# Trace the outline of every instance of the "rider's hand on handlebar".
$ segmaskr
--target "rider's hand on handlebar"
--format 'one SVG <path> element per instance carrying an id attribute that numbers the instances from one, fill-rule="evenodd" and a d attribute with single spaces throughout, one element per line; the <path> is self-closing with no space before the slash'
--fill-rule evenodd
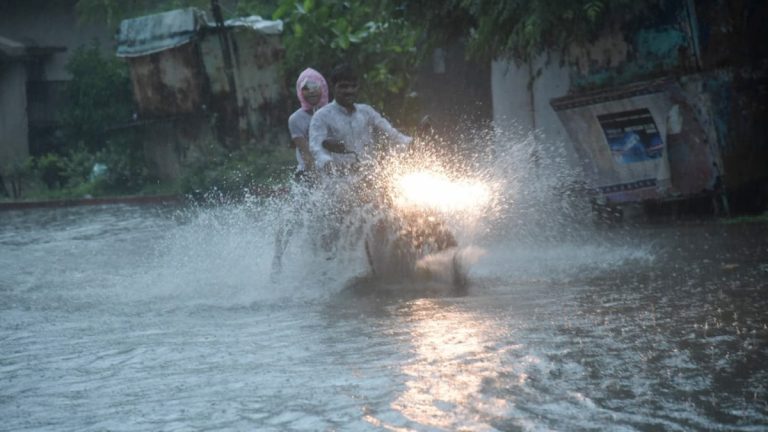
<path id="1" fill-rule="evenodd" d="M 344 142 L 340 140 L 328 138 L 323 141 L 322 145 L 324 149 L 332 153 L 345 153 L 347 150 Z"/>

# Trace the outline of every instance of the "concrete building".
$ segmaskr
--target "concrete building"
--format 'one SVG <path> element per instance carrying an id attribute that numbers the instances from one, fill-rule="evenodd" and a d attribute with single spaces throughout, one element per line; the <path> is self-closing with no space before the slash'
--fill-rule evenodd
<path id="1" fill-rule="evenodd" d="M 106 25 L 79 23 L 75 13 L 76 0 L 52 2 L 8 0 L 0 2 L 0 175 L 6 174 L 30 155 L 38 154 L 46 150 L 46 135 L 50 134 L 56 123 L 56 112 L 62 101 L 62 87 L 71 78 L 65 67 L 75 48 L 97 41 L 105 53 L 112 53 L 114 45 L 113 38 Z"/>
<path id="2" fill-rule="evenodd" d="M 616 204 L 654 202 L 701 196 L 728 197 L 744 208 L 763 207 L 768 199 L 768 91 L 765 84 L 768 77 L 768 50 L 759 42 L 768 38 L 764 23 L 768 15 L 768 5 L 760 0 L 747 1 L 737 10 L 726 0 L 714 0 L 703 2 L 685 1 L 666 4 L 659 13 L 633 25 L 632 29 L 606 28 L 600 38 L 586 45 L 573 45 L 562 52 L 544 53 L 529 63 L 500 60 L 493 62 L 491 75 L 495 126 L 503 130 L 517 128 L 542 132 L 544 146 L 562 146 L 575 166 L 583 170 L 584 178 L 601 200 Z M 727 201 L 717 200 L 720 206 L 727 207 Z"/>

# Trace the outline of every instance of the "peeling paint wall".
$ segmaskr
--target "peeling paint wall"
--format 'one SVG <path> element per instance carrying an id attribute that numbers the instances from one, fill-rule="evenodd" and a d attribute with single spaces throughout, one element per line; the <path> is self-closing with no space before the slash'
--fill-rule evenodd
<path id="1" fill-rule="evenodd" d="M 244 137 L 250 144 L 255 144 L 260 141 L 277 139 L 271 135 L 275 128 L 283 132 L 285 120 L 284 113 L 277 107 L 281 106 L 286 96 L 282 87 L 283 80 L 280 74 L 280 64 L 284 51 L 278 36 L 268 36 L 242 30 L 236 30 L 233 35 L 235 59 L 238 83 L 238 102 L 241 115 L 241 130 L 248 130 L 248 135 Z"/>
<path id="2" fill-rule="evenodd" d="M 141 128 L 145 141 L 144 151 L 149 171 L 158 179 L 166 181 L 175 180 L 181 176 L 186 165 L 195 161 L 205 160 L 209 154 L 215 154 L 214 146 L 218 146 L 215 134 L 206 115 L 194 115 L 185 117 L 168 119 L 164 121 L 148 123 Z"/>
<path id="3" fill-rule="evenodd" d="M 621 33 L 612 33 L 601 38 L 593 44 L 586 47 L 576 46 L 568 50 L 569 60 L 572 64 L 571 81 L 574 89 L 591 89 L 608 86 L 622 85 L 638 80 L 653 78 L 666 75 L 673 71 L 684 71 L 693 70 L 694 59 L 690 56 L 685 34 L 679 28 L 668 26 L 660 28 L 642 30 L 633 35 L 630 41 L 625 40 L 625 35 Z"/>
<path id="4" fill-rule="evenodd" d="M 676 104 L 687 107 L 684 112 L 686 128 L 681 135 L 663 137 L 670 174 L 677 187 L 678 196 L 718 190 L 723 184 L 731 190 L 758 183 L 768 191 L 768 66 L 768 31 L 768 2 L 757 0 L 690 0 L 677 3 L 665 3 L 662 15 L 651 17 L 629 29 L 607 29 L 601 38 L 587 45 L 575 45 L 566 50 L 563 64 L 517 65 L 505 62 L 494 64 L 494 70 L 513 70 L 507 74 L 495 73 L 493 83 L 494 119 L 505 117 L 532 128 L 555 130 L 549 123 L 554 112 L 552 107 L 542 108 L 539 101 L 546 93 L 553 102 L 570 139 L 565 145 L 574 149 L 594 186 L 602 188 L 636 181 L 624 178 L 617 166 L 610 166 L 610 158 L 595 153 L 599 148 L 608 149 L 596 117 L 616 111 L 646 108 L 652 111 L 657 124 L 664 122 L 662 109 L 629 94 L 607 105 L 604 101 L 633 86 L 647 86 L 660 79 L 670 81 L 661 98 L 668 108 Z M 566 108 L 568 100 L 579 100 L 585 97 L 591 100 L 578 116 Z M 547 79 L 565 70 L 568 79 Z M 637 176 L 650 180 L 658 177 L 650 172 Z M 656 199 L 666 197 L 654 192 L 644 196 Z M 527 90 L 535 94 L 526 101 L 522 96 Z M 594 126 L 592 133 L 581 130 Z M 628 200 L 645 198 L 624 196 Z M 557 87 L 567 81 L 567 88 Z M 514 97 L 516 102 L 505 102 Z"/>
<path id="5" fill-rule="evenodd" d="M 186 44 L 175 48 L 144 56 L 128 58 L 133 90 L 141 118 L 159 118 L 204 111 L 204 107 L 207 97 L 207 79 L 202 68 L 202 62 L 196 44 Z"/>
<path id="6" fill-rule="evenodd" d="M 253 145 L 277 139 L 287 140 L 287 136 L 272 136 L 273 129 L 284 122 L 284 113 L 279 109 L 275 109 L 275 105 L 282 106 L 282 101 L 285 97 L 279 70 L 279 66 L 283 51 L 279 36 L 268 36 L 244 29 L 234 29 L 229 32 L 229 47 L 233 63 L 233 74 L 235 83 L 234 96 L 229 87 L 221 44 L 217 35 L 212 33 L 208 34 L 199 42 L 206 74 L 209 78 L 211 95 L 211 109 L 226 118 L 222 123 L 228 129 L 222 134 L 236 134 L 236 140 L 243 145 Z"/>
<path id="7" fill-rule="evenodd" d="M 492 62 L 491 80 L 493 91 L 493 116 L 494 126 L 505 140 L 535 130 L 539 138 L 536 143 L 545 148 L 547 154 L 563 154 L 571 165 L 578 166 L 578 159 L 567 132 L 549 103 L 551 99 L 566 95 L 570 87 L 569 69 L 562 64 L 560 55 L 553 53 L 549 55 L 543 55 L 534 60 L 533 64 L 517 64 L 499 60 Z"/>
<path id="8" fill-rule="evenodd" d="M 284 123 L 287 114 L 284 108 L 285 97 L 279 66 L 284 51 L 278 35 L 266 35 L 245 27 L 226 27 L 223 39 L 218 28 L 203 29 L 192 42 L 153 54 L 129 58 L 134 93 L 139 109 L 139 120 L 135 127 L 142 129 L 145 140 L 145 151 L 152 174 L 160 179 L 174 179 L 181 175 L 185 166 L 204 159 L 211 144 L 234 150 L 245 147 L 287 145 L 289 139 Z"/>
<path id="9" fill-rule="evenodd" d="M 605 91 L 598 90 L 576 96 L 568 96 L 552 100 L 552 104 L 575 143 L 584 164 L 591 185 L 611 202 L 631 202 L 652 199 L 665 199 L 706 194 L 715 191 L 721 171 L 716 139 L 710 120 L 708 105 L 680 85 L 675 79 L 667 79 L 641 82 Z"/>

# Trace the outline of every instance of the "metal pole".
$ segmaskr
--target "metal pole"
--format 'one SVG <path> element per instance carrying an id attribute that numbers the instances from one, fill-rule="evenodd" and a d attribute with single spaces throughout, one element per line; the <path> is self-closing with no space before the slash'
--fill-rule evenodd
<path id="1" fill-rule="evenodd" d="M 239 147 L 239 119 L 240 115 L 238 107 L 237 89 L 234 74 L 229 38 L 225 26 L 219 0 L 211 0 L 211 9 L 216 25 L 222 52 L 224 66 L 224 70 L 229 90 L 229 99 L 235 114 L 234 131 L 227 131 L 226 135 L 234 140 L 234 148 Z M 230 127 L 233 126 L 231 118 L 225 118 L 225 125 Z"/>

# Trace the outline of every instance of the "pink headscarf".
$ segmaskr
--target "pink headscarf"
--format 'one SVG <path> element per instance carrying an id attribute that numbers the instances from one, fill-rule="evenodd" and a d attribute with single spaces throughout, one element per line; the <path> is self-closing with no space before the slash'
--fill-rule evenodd
<path id="1" fill-rule="evenodd" d="M 311 68 L 307 68 L 298 77 L 296 85 L 296 93 L 303 109 L 310 112 L 314 107 L 305 100 L 302 94 L 301 89 L 307 81 L 313 81 L 321 85 L 321 96 L 319 101 L 315 108 L 319 108 L 327 104 L 329 100 L 329 92 L 327 83 L 323 76 L 317 71 Z"/>

